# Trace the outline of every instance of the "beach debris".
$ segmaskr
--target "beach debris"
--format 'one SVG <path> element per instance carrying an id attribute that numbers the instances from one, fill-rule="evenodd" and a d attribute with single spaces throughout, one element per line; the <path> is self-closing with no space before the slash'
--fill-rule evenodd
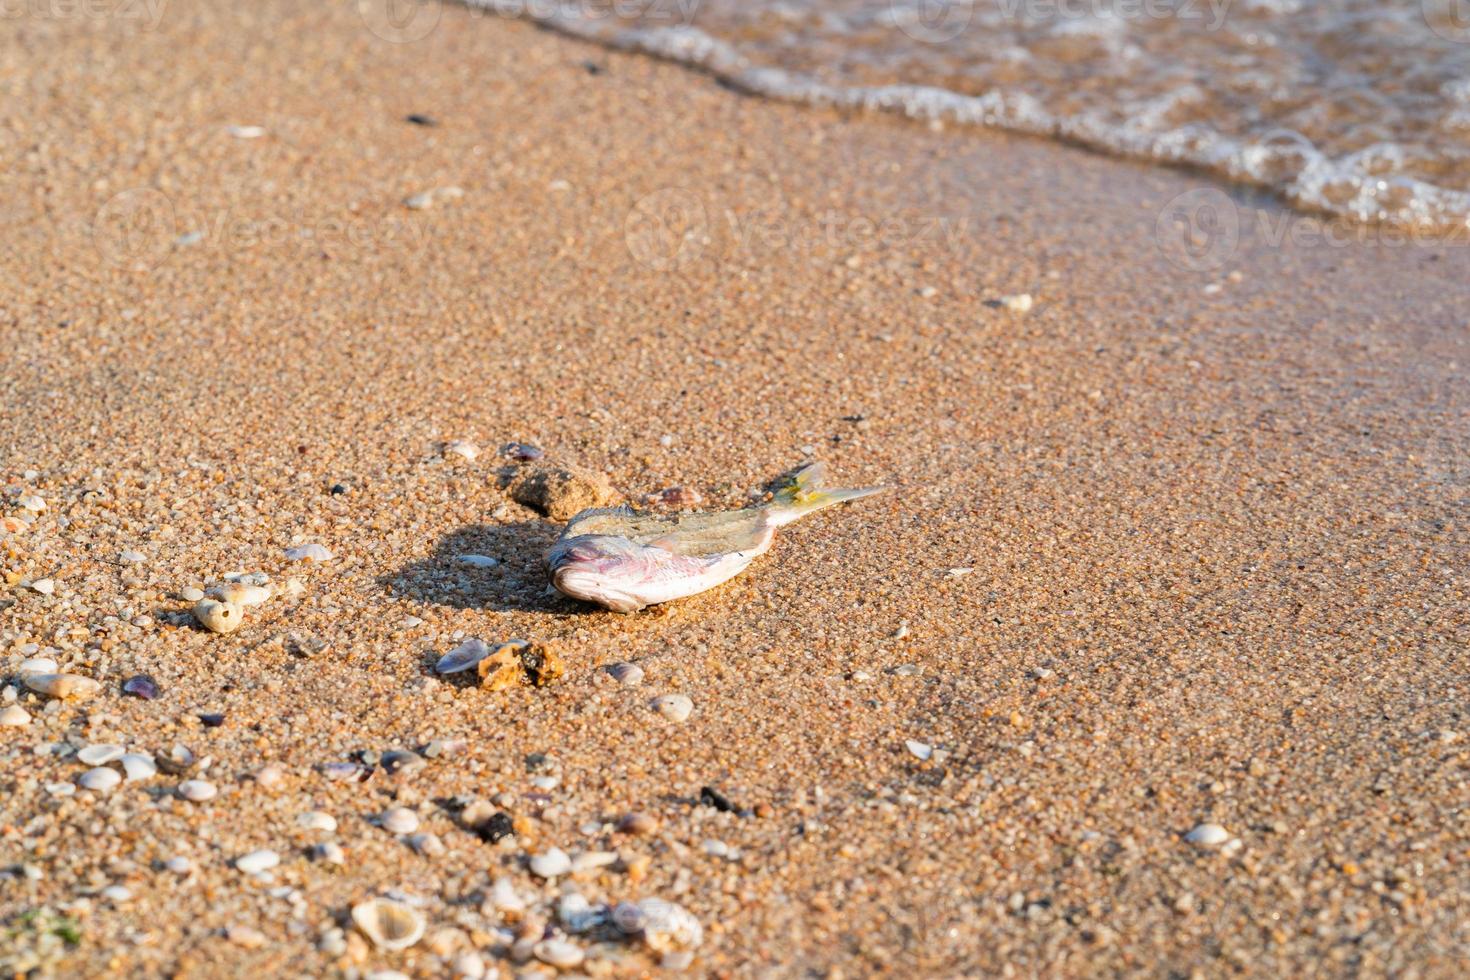
<path id="1" fill-rule="evenodd" d="M 156 683 L 149 675 L 140 674 L 131 677 L 124 681 L 121 687 L 123 693 L 146 700 L 155 700 L 161 693 Z"/>
<path id="2" fill-rule="evenodd" d="M 178 784 L 177 792 L 180 797 L 191 802 L 203 802 L 213 799 L 217 794 L 217 788 L 210 782 L 200 779 L 190 779 Z"/>
<path id="3" fill-rule="evenodd" d="M 1184 841 L 1204 849 L 1216 847 L 1225 843 L 1230 840 L 1232 836 L 1228 830 L 1219 823 L 1200 823 L 1184 836 Z"/>
<path id="4" fill-rule="evenodd" d="M 304 829 L 328 833 L 335 832 L 339 826 L 337 820 L 329 814 L 318 811 L 307 811 L 297 816 L 297 825 Z"/>
<path id="5" fill-rule="evenodd" d="M 0 727 L 25 727 L 31 722 L 31 714 L 18 704 L 12 704 L 0 711 Z"/>
<path id="6" fill-rule="evenodd" d="M 91 768 L 77 780 L 79 787 L 100 793 L 106 793 L 117 787 L 122 781 L 122 777 L 116 770 L 105 767 Z"/>
<path id="7" fill-rule="evenodd" d="M 456 563 L 468 567 L 484 569 L 493 568 L 501 564 L 500 560 L 492 557 L 476 554 L 462 554 L 455 557 Z"/>
<path id="8" fill-rule="evenodd" d="M 654 698 L 650 703 L 650 707 L 670 722 L 682 723 L 689 717 L 693 709 L 693 701 L 684 694 L 666 694 Z"/>
<path id="9" fill-rule="evenodd" d="M 928 744 L 914 740 L 905 740 L 904 744 L 909 753 L 921 761 L 928 761 L 933 755 L 933 748 Z"/>
<path id="10" fill-rule="evenodd" d="M 91 744 L 80 749 L 75 757 L 81 762 L 89 766 L 101 766 L 122 758 L 125 753 L 124 746 L 113 744 Z"/>
<path id="11" fill-rule="evenodd" d="M 1001 297 L 998 303 L 1011 313 L 1024 314 L 1033 309 L 1034 299 L 1030 293 L 1021 293 Z"/>
<path id="12" fill-rule="evenodd" d="M 260 605 L 269 600 L 273 593 L 269 585 L 256 585 L 238 581 L 213 585 L 205 593 L 217 599 L 241 607 Z"/>
<path id="13" fill-rule="evenodd" d="M 423 937 L 425 926 L 424 919 L 418 912 L 407 905 L 387 898 L 378 897 L 355 905 L 351 908 L 351 918 L 359 930 L 377 949 L 385 951 L 399 951 L 411 947 Z"/>
<path id="14" fill-rule="evenodd" d="M 559 655 L 549 644 L 534 641 L 514 640 L 499 645 L 480 661 L 477 668 L 482 687 L 493 692 L 522 684 L 538 687 L 548 686 L 562 677 L 565 672 L 565 667 Z"/>
<path id="15" fill-rule="evenodd" d="M 246 854 L 236 859 L 235 865 L 238 870 L 247 874 L 257 874 L 275 867 L 280 863 L 279 855 L 275 851 L 268 849 L 260 849 Z"/>
<path id="16" fill-rule="evenodd" d="M 420 824 L 419 816 L 413 811 L 405 807 L 400 806 L 390 808 L 381 815 L 379 819 L 380 825 L 391 833 L 396 834 L 410 834 L 417 830 Z"/>
<path id="17" fill-rule="evenodd" d="M 127 781 L 134 782 L 150 778 L 157 774 L 158 768 L 152 756 L 140 753 L 126 753 L 118 760 L 123 768 Z"/>
<path id="18" fill-rule="evenodd" d="M 239 139 L 256 139 L 264 136 L 266 132 L 265 128 L 257 125 L 231 125 L 227 127 L 227 132 L 233 137 Z"/>
<path id="19" fill-rule="evenodd" d="M 500 447 L 499 453 L 502 457 L 519 462 L 527 462 L 541 459 L 544 455 L 544 450 L 532 444 L 516 442 L 509 442 Z"/>
<path id="20" fill-rule="evenodd" d="M 720 812 L 733 813 L 739 810 L 723 793 L 711 786 L 702 786 L 698 798 L 701 805 L 710 807 Z"/>
<path id="21" fill-rule="evenodd" d="M 531 872 L 542 879 L 550 879 L 570 873 L 572 869 L 572 863 L 570 857 L 560 848 L 553 847 L 548 851 L 531 856 L 528 863 Z"/>
<path id="22" fill-rule="evenodd" d="M 628 508 L 592 509 L 575 514 L 546 556 L 552 583 L 562 593 L 620 612 L 632 612 L 650 605 L 703 592 L 733 578 L 770 548 L 777 528 L 828 507 L 878 492 L 881 488 L 825 490 L 823 465 L 813 462 L 782 480 L 770 502 L 737 510 L 669 515 L 641 514 Z"/>
<path id="23" fill-rule="evenodd" d="M 417 113 L 410 113 L 405 118 L 406 121 L 413 124 L 426 127 L 432 127 L 437 125 L 437 121 L 433 118 L 425 114 Z"/>
<path id="24" fill-rule="evenodd" d="M 512 499 L 557 521 L 565 521 L 590 508 L 602 507 L 616 500 L 619 496 L 603 474 L 575 466 L 540 463 L 523 467 L 510 478 L 507 488 Z"/>
<path id="25" fill-rule="evenodd" d="M 88 699 L 96 695 L 100 690 L 100 683 L 85 676 L 63 673 L 33 673 L 23 675 L 21 679 L 25 686 L 34 692 L 57 699 L 78 701 Z"/>
<path id="26" fill-rule="evenodd" d="M 199 601 L 193 608 L 193 614 L 197 621 L 207 629 L 217 634 L 226 634 L 238 629 L 243 622 L 243 612 L 240 607 L 230 602 L 207 598 Z"/>
<path id="27" fill-rule="evenodd" d="M 644 679 L 645 673 L 641 667 L 632 663 L 615 663 L 606 668 L 610 676 L 620 684 L 631 687 L 640 685 Z"/>
<path id="28" fill-rule="evenodd" d="M 334 556 L 332 552 L 324 546 L 318 543 L 310 543 L 302 545 L 289 547 L 285 550 L 285 557 L 291 561 L 301 561 L 324 562 L 332 560 Z"/>
<path id="29" fill-rule="evenodd" d="M 459 672 L 476 667 L 491 651 L 490 646 L 478 638 L 471 638 L 464 641 L 442 657 L 436 662 L 435 669 L 439 674 L 447 674 Z"/>
<path id="30" fill-rule="evenodd" d="M 182 856 L 176 856 L 168 858 L 164 863 L 164 868 L 172 873 L 183 876 L 191 873 L 194 869 L 194 864 L 188 857 Z"/>

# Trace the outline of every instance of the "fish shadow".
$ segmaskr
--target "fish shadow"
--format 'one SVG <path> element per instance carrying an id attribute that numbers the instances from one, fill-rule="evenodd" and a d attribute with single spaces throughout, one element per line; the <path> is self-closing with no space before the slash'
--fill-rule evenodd
<path id="1" fill-rule="evenodd" d="M 543 555 L 560 533 L 557 526 L 541 521 L 526 521 L 509 524 L 468 525 L 443 536 L 430 556 L 410 562 L 394 572 L 380 577 L 378 582 L 400 598 L 461 609 L 563 613 L 582 611 L 587 607 L 550 590 Z M 498 560 L 499 564 L 487 569 L 463 564 L 461 555 L 484 555 Z"/>

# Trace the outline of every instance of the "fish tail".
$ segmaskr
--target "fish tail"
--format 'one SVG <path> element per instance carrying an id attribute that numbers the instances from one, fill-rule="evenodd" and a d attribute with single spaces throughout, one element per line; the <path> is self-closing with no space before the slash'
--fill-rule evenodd
<path id="1" fill-rule="evenodd" d="M 886 487 L 825 489 L 825 465 L 819 462 L 802 467 L 784 479 L 777 488 L 773 499 L 766 509 L 770 526 L 779 527 L 831 506 L 882 492 Z"/>

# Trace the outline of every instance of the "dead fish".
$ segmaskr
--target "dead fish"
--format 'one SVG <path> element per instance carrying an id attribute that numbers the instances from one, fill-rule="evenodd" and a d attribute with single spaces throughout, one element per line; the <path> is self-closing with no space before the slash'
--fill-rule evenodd
<path id="1" fill-rule="evenodd" d="M 621 612 L 633 612 L 650 605 L 700 593 L 731 579 L 771 547 L 776 529 L 817 511 L 879 492 L 886 488 L 823 489 L 824 466 L 816 462 L 793 473 L 768 503 L 742 509 L 711 513 L 659 515 L 640 513 L 627 507 L 587 509 L 574 516 L 546 557 L 552 584 L 563 594 Z"/>

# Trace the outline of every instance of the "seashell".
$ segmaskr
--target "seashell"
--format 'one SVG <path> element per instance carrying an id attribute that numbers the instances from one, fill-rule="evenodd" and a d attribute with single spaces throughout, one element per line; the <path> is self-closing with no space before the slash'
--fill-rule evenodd
<path id="1" fill-rule="evenodd" d="M 122 746 L 113 744 L 93 744 L 85 747 L 78 751 L 76 758 L 81 762 L 89 766 L 101 766 L 119 759 L 123 757 L 125 750 Z"/>
<path id="2" fill-rule="evenodd" d="M 458 564 L 469 567 L 485 569 L 495 567 L 501 564 L 500 560 L 488 556 L 476 554 L 464 554 L 456 556 L 455 560 Z"/>
<path id="3" fill-rule="evenodd" d="M 330 833 L 336 831 L 338 827 L 338 821 L 329 814 L 318 811 L 310 811 L 298 815 L 297 824 L 304 829 Z"/>
<path id="4" fill-rule="evenodd" d="M 435 833 L 415 833 L 407 837 L 408 844 L 417 852 L 426 856 L 436 856 L 444 854 L 446 849 L 442 841 Z"/>
<path id="5" fill-rule="evenodd" d="M 82 788 L 101 793 L 109 792 L 122 782 L 122 777 L 116 770 L 104 767 L 97 767 L 89 770 L 80 777 L 77 782 Z"/>
<path id="6" fill-rule="evenodd" d="M 346 858 L 344 850 L 335 842 L 329 841 L 314 846 L 310 852 L 313 859 L 325 863 L 339 866 L 345 864 Z"/>
<path id="7" fill-rule="evenodd" d="M 1222 826 L 1215 823 L 1203 823 L 1198 825 L 1185 835 L 1184 840 L 1198 847 L 1209 848 L 1218 846 L 1229 840 L 1232 835 Z"/>
<path id="8" fill-rule="evenodd" d="M 198 602 L 193 609 L 193 615 L 205 627 L 215 633 L 224 634 L 234 631 L 243 623 L 243 613 L 240 607 L 229 602 L 206 598 Z"/>
<path id="9" fill-rule="evenodd" d="M 425 759 L 417 753 L 407 750 L 391 750 L 384 753 L 380 761 L 381 766 L 389 775 L 409 774 L 423 768 L 427 763 Z"/>
<path id="10" fill-rule="evenodd" d="M 571 861 L 568 855 L 560 849 L 554 847 L 546 852 L 532 856 L 529 862 L 529 866 L 532 873 L 544 879 L 550 879 L 569 873 L 572 869 Z"/>
<path id="11" fill-rule="evenodd" d="M 120 761 L 126 775 L 127 781 L 132 782 L 150 778 L 156 775 L 158 770 L 156 764 L 151 756 L 138 753 L 129 753 L 121 756 Z"/>
<path id="12" fill-rule="evenodd" d="M 541 458 L 545 455 L 542 449 L 532 444 L 512 442 L 503 445 L 500 449 L 500 456 L 520 462 L 533 461 Z"/>
<path id="13" fill-rule="evenodd" d="M 683 694 L 668 694 L 659 696 L 650 702 L 650 706 L 668 720 L 675 723 L 682 723 L 689 717 L 693 709 L 693 701 Z"/>
<path id="14" fill-rule="evenodd" d="M 275 762 L 264 766 L 255 773 L 255 780 L 260 786 L 268 788 L 274 787 L 280 784 L 286 776 L 285 768 Z"/>
<path id="15" fill-rule="evenodd" d="M 124 550 L 119 553 L 119 560 L 124 563 L 135 564 L 146 561 L 146 556 L 135 550 Z"/>
<path id="16" fill-rule="evenodd" d="M 303 561 L 324 562 L 332 560 L 335 555 L 323 545 L 316 543 L 310 543 L 303 545 L 290 547 L 285 550 L 285 555 L 288 560 L 295 561 Z"/>
<path id="17" fill-rule="evenodd" d="M 472 461 L 477 458 L 480 452 L 479 448 L 474 443 L 464 440 L 455 440 L 446 444 L 443 450 L 443 455 L 448 456 L 454 455 Z"/>
<path id="18" fill-rule="evenodd" d="M 424 933 L 424 920 L 420 914 L 404 904 L 384 898 L 375 898 L 351 907 L 351 916 L 355 925 L 379 950 L 396 951 L 406 949 L 417 943 Z"/>
<path id="19" fill-rule="evenodd" d="M 23 727 L 29 724 L 31 720 L 31 715 L 24 708 L 17 704 L 13 704 L 0 711 L 0 727 Z"/>
<path id="20" fill-rule="evenodd" d="M 452 975 L 457 978 L 464 978 L 464 980 L 480 980 L 487 975 L 487 968 L 483 958 L 477 951 L 470 950 L 455 957 L 452 963 Z"/>
<path id="21" fill-rule="evenodd" d="M 555 939 L 546 939 L 535 944 L 532 949 L 533 955 L 542 962 L 560 969 L 571 969 L 580 965 L 585 957 L 584 950 L 569 942 Z"/>
<path id="22" fill-rule="evenodd" d="M 606 907 L 593 907 L 584 896 L 576 892 L 568 892 L 562 896 L 557 905 L 557 918 L 569 933 L 578 934 L 590 931 L 606 921 Z"/>
<path id="23" fill-rule="evenodd" d="M 351 779 L 361 779 L 366 771 L 360 766 L 355 763 L 338 761 L 327 763 L 322 766 L 322 773 L 327 779 L 344 781 Z"/>
<path id="24" fill-rule="evenodd" d="M 59 673 L 27 674 L 21 678 L 26 687 L 39 694 L 66 700 L 84 700 L 92 697 L 100 691 L 100 683 L 90 678 L 78 675 Z"/>
<path id="25" fill-rule="evenodd" d="M 643 912 L 637 904 L 625 901 L 614 906 L 610 913 L 610 919 L 619 931 L 628 935 L 633 935 L 642 931 L 644 924 Z"/>
<path id="26" fill-rule="evenodd" d="M 149 675 L 140 674 L 129 678 L 123 683 L 122 688 L 123 693 L 131 695 L 147 700 L 154 700 L 159 696 L 160 692 L 156 683 Z"/>
<path id="27" fill-rule="evenodd" d="M 572 861 L 571 870 L 575 873 L 598 869 L 612 865 L 618 860 L 618 855 L 611 851 L 586 851 L 578 854 Z"/>
<path id="28" fill-rule="evenodd" d="M 231 603 L 241 607 L 259 605 L 270 599 L 273 593 L 269 586 L 248 584 L 241 582 L 229 582 L 209 587 L 207 594 L 224 602 Z"/>
<path id="29" fill-rule="evenodd" d="M 204 780 L 192 779 L 180 783 L 177 790 L 179 796 L 192 802 L 204 802 L 214 798 L 217 794 L 217 788 L 211 783 Z"/>
<path id="30" fill-rule="evenodd" d="M 222 576 L 225 582 L 238 583 L 250 586 L 257 586 L 261 587 L 270 585 L 271 581 L 270 576 L 263 572 L 254 572 L 232 571 Z"/>
<path id="31" fill-rule="evenodd" d="M 251 852 L 236 859 L 235 864 L 236 868 L 242 872 L 249 874 L 257 874 L 275 867 L 279 864 L 280 859 L 275 851 L 267 849 L 263 849 Z"/>
<path id="32" fill-rule="evenodd" d="M 227 129 L 228 134 L 237 139 L 256 139 L 265 135 L 266 131 L 263 127 L 256 125 L 229 125 Z"/>
<path id="33" fill-rule="evenodd" d="M 511 879 L 506 877 L 500 877 L 492 884 L 488 902 L 495 910 L 505 913 L 521 913 L 527 908 L 527 901 L 517 892 Z"/>
<path id="34" fill-rule="evenodd" d="M 50 595 L 54 593 L 55 589 L 54 579 L 46 578 L 31 581 L 28 586 L 35 592 L 45 595 Z"/>
<path id="35" fill-rule="evenodd" d="M 913 740 L 905 740 L 905 746 L 910 754 L 922 761 L 928 761 L 934 753 L 931 745 Z"/>
<path id="36" fill-rule="evenodd" d="M 22 678 L 29 674 L 49 674 L 56 673 L 59 669 L 57 662 L 53 659 L 48 657 L 36 657 L 23 660 L 17 669 L 17 675 Z"/>
<path id="37" fill-rule="evenodd" d="M 455 673 L 476 667 L 490 652 L 490 648 L 483 640 L 472 638 L 465 641 L 438 660 L 435 670 L 441 674 Z"/>
<path id="38" fill-rule="evenodd" d="M 619 683 L 625 686 L 637 686 L 642 683 L 645 675 L 643 669 L 634 663 L 616 663 L 607 667 L 607 672 Z"/>
<path id="39" fill-rule="evenodd" d="M 175 874 L 182 875 L 186 875 L 192 872 L 194 868 L 193 862 L 188 858 L 183 856 L 176 856 L 168 859 L 164 862 L 165 869 Z"/>
<path id="40" fill-rule="evenodd" d="M 696 948 L 702 941 L 703 936 L 701 924 L 693 915 L 679 905 L 655 898 L 638 901 L 637 907 L 642 919 L 642 929 L 644 942 L 649 948 L 659 952 Z"/>
<path id="41" fill-rule="evenodd" d="M 24 494 L 15 499 L 17 504 L 23 509 L 28 511 L 37 513 L 44 512 L 47 508 L 47 503 L 42 497 L 32 494 Z"/>
<path id="42" fill-rule="evenodd" d="M 179 597 L 186 602 L 195 603 L 202 599 L 205 595 L 204 591 L 196 587 L 190 586 L 182 589 L 179 593 Z"/>
<path id="43" fill-rule="evenodd" d="M 412 833 L 418 829 L 420 823 L 418 815 L 413 811 L 405 807 L 392 807 L 380 816 L 380 825 L 391 833 L 398 834 L 407 834 Z"/>
<path id="44" fill-rule="evenodd" d="M 637 836 L 647 836 L 656 832 L 659 826 L 659 820 L 648 813 L 634 812 L 625 815 L 618 821 L 617 830 L 621 832 Z"/>
<path id="45" fill-rule="evenodd" d="M 1031 294 L 1025 293 L 1003 296 L 998 302 L 1010 312 L 1023 314 L 1028 312 L 1033 308 L 1034 300 Z"/>

